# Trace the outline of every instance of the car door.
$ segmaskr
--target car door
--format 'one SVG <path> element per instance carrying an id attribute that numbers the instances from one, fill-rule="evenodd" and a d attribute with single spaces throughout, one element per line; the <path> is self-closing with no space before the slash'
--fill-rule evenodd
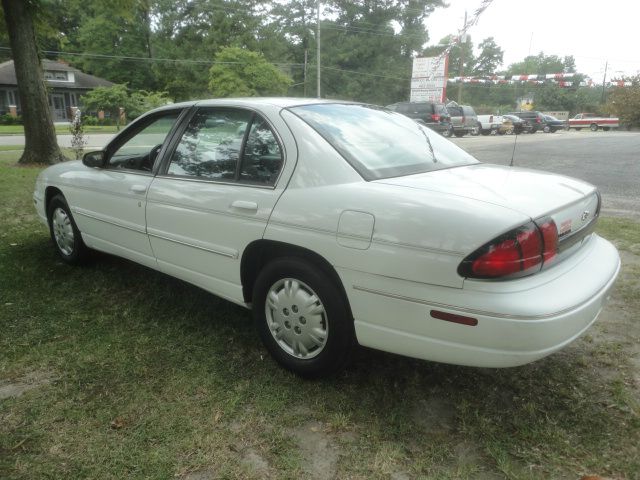
<path id="1" fill-rule="evenodd" d="M 155 259 L 146 232 L 145 210 L 147 193 L 153 178 L 155 161 L 161 149 L 175 125 L 183 109 L 172 109 L 147 116 L 134 124 L 111 142 L 105 149 L 105 163 L 102 169 L 88 169 L 82 181 L 82 188 L 76 183 L 71 208 L 85 243 L 90 247 L 127 258 L 146 265 L 155 266 Z"/>
<path id="2" fill-rule="evenodd" d="M 243 303 L 240 273 L 240 262 L 243 251 L 249 243 L 262 238 L 269 216 L 284 188 L 284 181 L 279 182 L 285 161 L 285 149 L 280 136 L 263 114 L 242 108 L 202 107 L 195 111 L 169 152 L 160 173 L 150 187 L 147 199 L 147 232 L 160 269 L 238 303 Z M 279 116 L 273 115 L 272 120 L 282 121 Z"/>

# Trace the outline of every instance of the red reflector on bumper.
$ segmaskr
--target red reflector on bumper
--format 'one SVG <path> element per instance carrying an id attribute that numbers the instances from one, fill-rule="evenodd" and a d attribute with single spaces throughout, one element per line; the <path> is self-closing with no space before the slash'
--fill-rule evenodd
<path id="1" fill-rule="evenodd" d="M 430 315 L 434 318 L 455 323 L 471 326 L 477 326 L 478 320 L 474 318 L 435 310 L 431 310 Z"/>

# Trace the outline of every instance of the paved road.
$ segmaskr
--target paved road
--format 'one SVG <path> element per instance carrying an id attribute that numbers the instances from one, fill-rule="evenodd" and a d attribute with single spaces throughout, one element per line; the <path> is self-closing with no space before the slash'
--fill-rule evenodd
<path id="1" fill-rule="evenodd" d="M 115 134 L 86 134 L 85 138 L 87 141 L 87 149 L 98 149 L 104 147 Z M 24 145 L 25 140 L 23 135 L 4 135 L 0 137 L 0 145 Z M 58 135 L 58 144 L 62 147 L 70 147 L 72 135 Z"/>
<path id="2" fill-rule="evenodd" d="M 579 178 L 598 186 L 603 196 L 603 214 L 632 217 L 640 221 L 640 132 L 572 132 L 561 131 L 551 134 L 537 133 L 533 135 L 521 135 L 517 137 L 514 159 L 515 166 L 544 170 Z M 509 165 L 514 148 L 515 136 L 461 137 L 455 138 L 454 142 L 483 162 Z"/>

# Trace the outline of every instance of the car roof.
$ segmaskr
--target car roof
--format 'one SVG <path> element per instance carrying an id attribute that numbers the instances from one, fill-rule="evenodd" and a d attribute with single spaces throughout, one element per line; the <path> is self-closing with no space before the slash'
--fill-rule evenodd
<path id="1" fill-rule="evenodd" d="M 362 102 L 357 102 L 335 99 L 322 99 L 294 97 L 236 97 L 234 98 L 222 98 L 195 100 L 168 104 L 145 113 L 152 113 L 179 108 L 183 108 L 195 106 L 213 107 L 217 106 L 248 107 L 254 107 L 260 105 L 266 105 L 287 108 L 306 105 L 319 104 L 347 104 L 362 105 Z"/>

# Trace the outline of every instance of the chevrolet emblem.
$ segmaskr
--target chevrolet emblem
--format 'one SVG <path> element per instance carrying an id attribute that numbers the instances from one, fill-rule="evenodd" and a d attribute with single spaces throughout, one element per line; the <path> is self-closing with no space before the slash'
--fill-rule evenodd
<path id="1" fill-rule="evenodd" d="M 581 217 L 581 221 L 583 221 L 583 222 L 587 219 L 589 215 L 589 211 L 587 210 L 586 210 L 582 213 Z"/>

